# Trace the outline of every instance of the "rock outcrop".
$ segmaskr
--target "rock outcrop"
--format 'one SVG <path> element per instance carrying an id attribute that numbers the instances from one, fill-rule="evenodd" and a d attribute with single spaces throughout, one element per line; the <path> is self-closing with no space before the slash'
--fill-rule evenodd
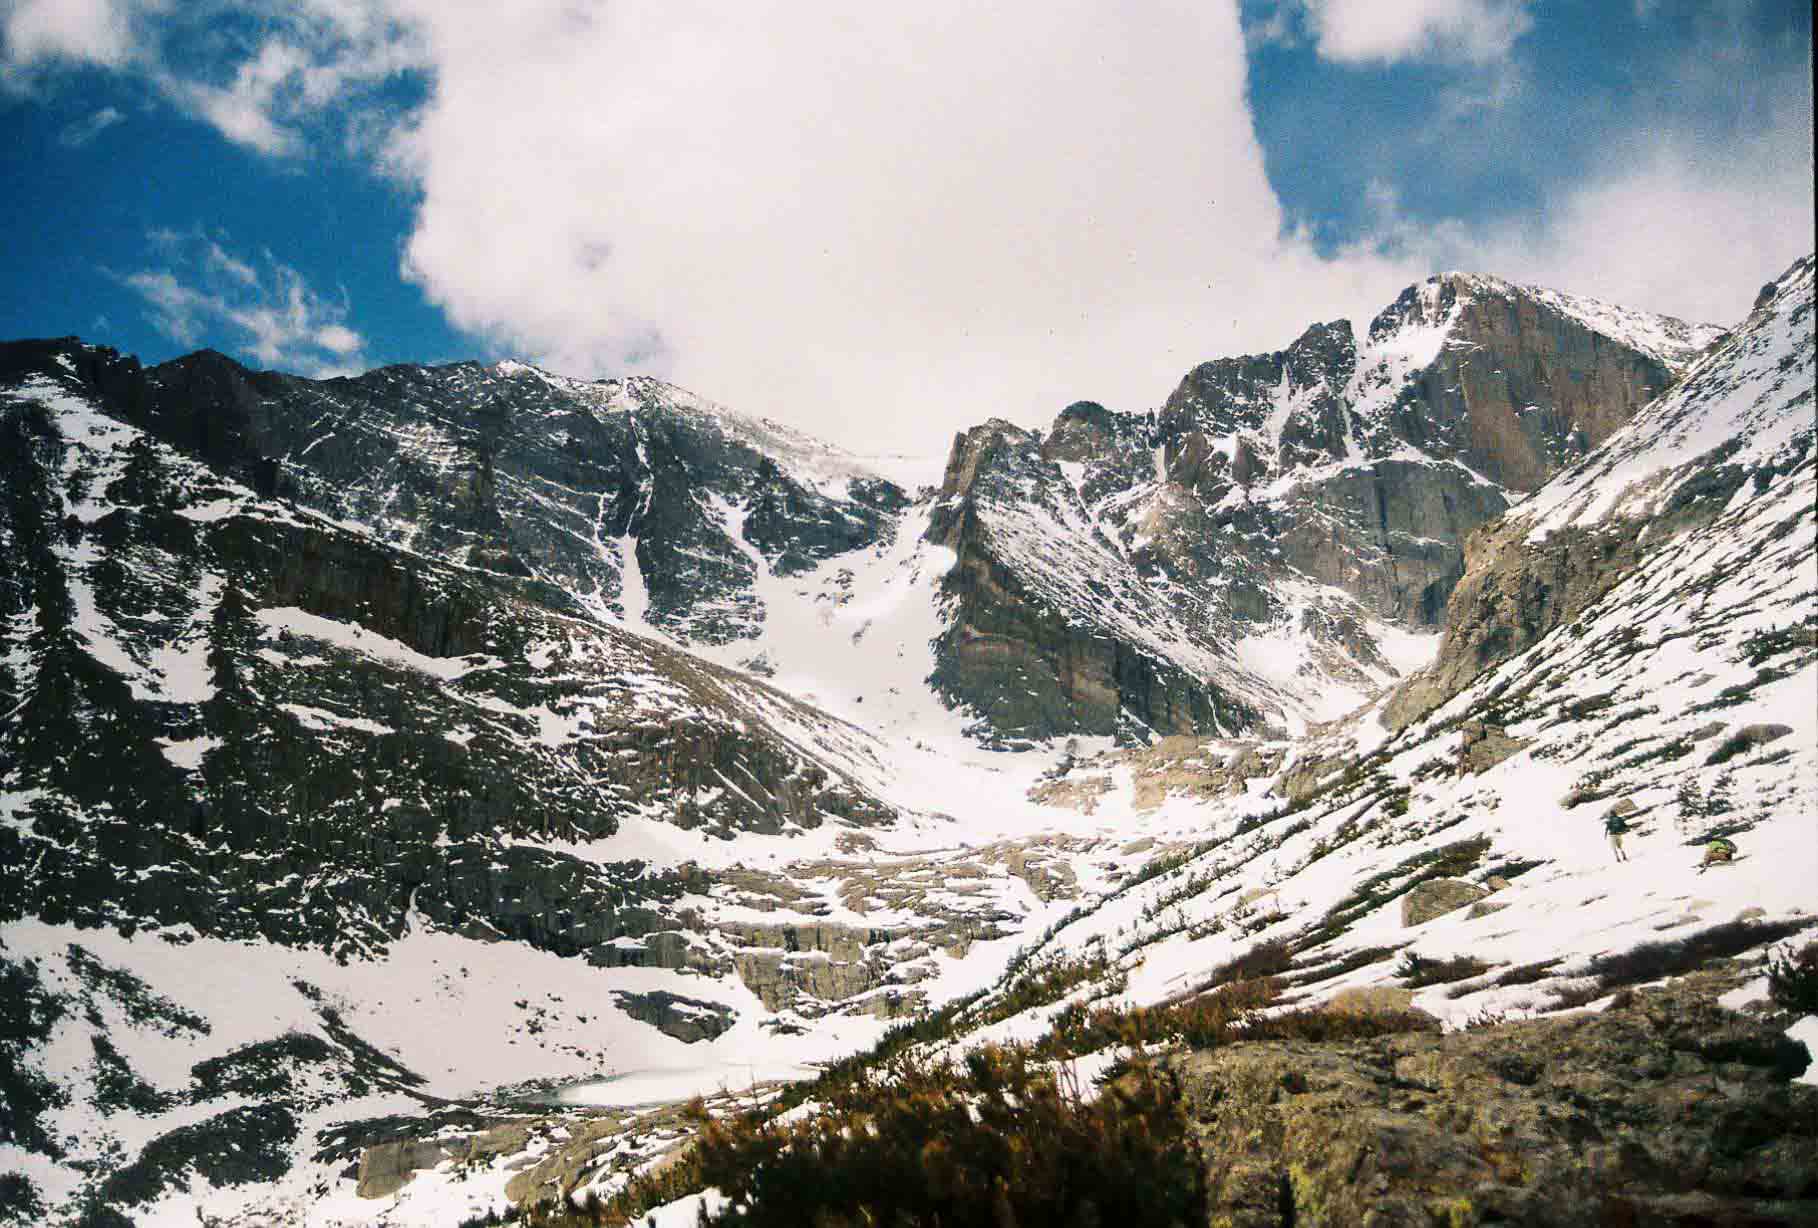
<path id="1" fill-rule="evenodd" d="M 642 606 L 629 613 L 684 639 L 712 644 L 751 636 L 766 615 L 753 590 L 758 558 L 784 576 L 889 536 L 908 495 L 852 457 L 773 423 L 744 416 L 652 379 L 571 381 L 516 362 L 385 367 L 356 377 L 319 381 L 249 369 L 207 349 L 149 369 L 106 349 L 68 340 L 9 344 L 0 360 L 0 382 L 22 370 L 56 371 L 60 359 L 98 406 L 256 490 L 362 525 L 420 555 L 542 581 L 564 590 L 592 610 L 624 613 L 633 592 Z"/>
<path id="2" fill-rule="evenodd" d="M 1041 436 L 995 420 L 956 439 L 928 533 L 928 539 L 953 551 L 957 559 L 941 585 L 949 625 L 938 641 L 932 684 L 950 702 L 979 714 L 986 732 L 1006 740 L 1046 738 L 1065 733 L 1135 737 L 1246 727 L 1258 718 L 1253 706 L 1214 682 L 1213 648 L 1204 633 L 1184 640 L 1194 614 L 1154 591 L 1114 543 L 1093 529 L 1081 510 L 1081 495 L 1058 462 L 1044 455 Z M 1090 428 L 1104 412 L 1094 406 L 1067 411 L 1080 426 L 1062 432 L 1062 455 L 1099 438 Z M 1041 538 L 1063 523 L 1076 529 L 1064 552 L 1044 549 Z"/>
<path id="3" fill-rule="evenodd" d="M 698 872 L 581 857 L 563 845 L 607 838 L 630 813 L 717 835 L 887 821 L 891 812 L 839 772 L 824 749 L 842 742 L 863 755 L 864 735 L 748 677 L 594 619 L 569 587 L 450 559 L 426 520 L 412 550 L 235 481 L 233 475 L 284 486 L 258 467 L 302 382 L 249 374 L 215 356 L 148 373 L 102 352 L 67 343 L 21 343 L 0 353 L 0 547 L 8 558 L 0 595 L 0 787 L 24 808 L 0 829 L 0 917 L 133 927 L 190 925 L 200 934 L 371 953 L 404 934 L 412 910 L 442 928 L 611 961 L 623 944 L 674 929 L 673 901 L 706 883 Z M 438 491 L 432 517 L 456 516 L 457 492 Z M 779 732 L 779 714 L 810 735 L 800 744 Z M 198 398 L 191 416 L 177 414 L 177 392 Z M 339 386 L 303 388 L 319 400 Z"/>
<path id="4" fill-rule="evenodd" d="M 1530 744 L 1522 739 L 1510 736 L 1503 727 L 1480 721 L 1467 721 L 1463 728 L 1457 763 L 1457 774 L 1462 776 L 1486 771 L 1524 749 Z"/>
<path id="5" fill-rule="evenodd" d="M 1338 1228 L 1342 1225 L 1468 1225 L 1699 1224 L 1800 1225 L 1818 1218 L 1818 1089 L 1789 1081 L 1807 1067 L 1811 1055 L 1772 1024 L 1717 1007 L 1710 983 L 1693 978 L 1663 989 L 1640 991 L 1609 1011 L 1509 1024 L 1444 1036 L 1416 1033 L 1357 1043 L 1255 1042 L 1185 1056 L 1177 1066 L 1208 1166 L 1213 1223 L 1238 1228 Z"/>
<path id="6" fill-rule="evenodd" d="M 737 1013 L 726 1005 L 658 990 L 639 993 L 620 991 L 614 994 L 614 1003 L 630 1017 L 653 1026 L 665 1034 L 687 1043 L 712 1040 L 731 1028 L 736 1021 Z"/>

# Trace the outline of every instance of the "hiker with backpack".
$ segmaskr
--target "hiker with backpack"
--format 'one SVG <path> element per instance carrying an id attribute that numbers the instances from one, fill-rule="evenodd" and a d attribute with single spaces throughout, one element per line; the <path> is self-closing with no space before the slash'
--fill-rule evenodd
<path id="1" fill-rule="evenodd" d="M 1699 867 L 1700 874 L 1713 865 L 1731 863 L 1735 858 L 1737 850 L 1733 842 L 1724 837 L 1717 837 L 1707 843 L 1704 855 Z"/>
<path id="2" fill-rule="evenodd" d="M 1622 814 L 1613 811 L 1606 816 L 1604 826 L 1617 861 L 1623 862 L 1628 860 L 1622 846 L 1624 836 L 1629 830 L 1628 824 Z"/>

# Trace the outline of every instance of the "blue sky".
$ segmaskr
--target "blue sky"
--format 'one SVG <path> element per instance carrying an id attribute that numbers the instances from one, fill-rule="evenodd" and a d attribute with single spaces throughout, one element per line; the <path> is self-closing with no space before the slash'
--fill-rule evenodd
<path id="1" fill-rule="evenodd" d="M 1304 14 L 1288 6 L 1251 1 L 1244 8 L 1253 32 L 1274 20 L 1284 27 L 1275 38 L 1252 36 L 1251 95 L 1271 181 L 1295 219 L 1308 226 L 1327 250 L 1366 234 L 1373 223 L 1366 190 L 1374 180 L 1394 189 L 1407 216 L 1424 223 L 1531 217 L 1544 210 L 1550 191 L 1582 181 L 1624 141 L 1662 127 L 1685 131 L 1714 150 L 1763 123 L 1776 86 L 1809 72 L 1812 38 L 1811 9 L 1798 4 L 1634 4 L 1604 0 L 1559 0 L 1533 9 L 1530 26 L 1503 53 L 1480 62 L 1457 56 L 1398 61 L 1322 59 Z M 1702 60 L 1711 70 L 1708 78 L 1686 70 Z"/>
<path id="2" fill-rule="evenodd" d="M 327 0 L 169 7 L 153 0 L 0 0 L 0 227 L 0 337 L 73 333 L 156 361 L 208 344 L 256 366 L 325 374 L 393 362 L 521 355 L 581 376 L 646 371 L 857 446 L 916 448 L 992 413 L 1037 423 L 1082 395 L 1128 409 L 1156 403 L 1194 361 L 1284 344 L 1314 319 L 1366 318 L 1412 279 L 1463 266 L 1673 313 L 1728 322 L 1811 241 L 1811 21 L 1807 5 L 1461 0 L 1251 0 L 1129 12 L 1105 2 L 873 15 L 817 4 L 612 6 L 526 0 L 509 22 L 452 0 Z"/>

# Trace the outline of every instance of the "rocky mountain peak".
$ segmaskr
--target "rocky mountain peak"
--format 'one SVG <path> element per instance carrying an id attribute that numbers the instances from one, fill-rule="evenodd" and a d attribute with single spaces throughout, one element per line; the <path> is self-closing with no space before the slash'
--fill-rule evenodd
<path id="1" fill-rule="evenodd" d="M 1087 463 L 1114 454 L 1128 429 L 1126 418 L 1091 400 L 1071 403 L 1057 415 L 1044 441 L 1043 454 L 1051 460 L 1073 463 Z"/>
<path id="2" fill-rule="evenodd" d="M 1771 1011 L 1740 1022 L 1713 1002 L 1760 995 L 1762 956 L 1815 933 L 1804 881 L 1816 807 L 1812 261 L 1770 282 L 1748 322 L 1682 368 L 1579 301 L 1458 274 L 1424 283 L 1362 343 L 1342 321 L 1313 326 L 1283 352 L 1201 364 L 1156 415 L 1075 402 L 1043 434 L 995 419 L 956 437 L 941 486 L 916 499 L 867 462 L 653 380 L 573 381 L 518 363 L 399 366 L 326 382 L 251 371 L 209 352 L 152 368 L 73 340 L 0 344 L 0 657 L 0 1151 L 0 1220 L 437 1223 L 612 1193 L 695 1128 L 675 1115 L 550 1103 L 573 1095 L 620 1107 L 736 1085 L 741 1109 L 768 1099 L 762 1080 L 849 1053 L 913 1011 L 884 1052 L 1037 1037 L 1042 1061 L 1110 1062 L 1112 1037 L 1186 1038 L 1227 1002 L 1290 1007 L 1294 1030 L 1178 1059 L 1198 1133 L 1217 1142 L 1207 1186 L 1232 1214 L 1347 1220 L 1393 1204 L 1415 1218 L 1571 1218 L 1605 1183 L 1621 1181 L 1620 1216 L 1803 1222 L 1813 1185 L 1807 1054 Z M 1506 1123 L 1578 1089 L 1612 1110 L 1528 1131 L 1511 1162 Z M 1664 370 L 1673 385 L 1595 445 L 1598 415 Z M 1643 984 L 1733 955 L 1694 996 Z M 1666 1053 L 1640 1089 L 1650 1144 L 1631 1145 L 1636 1063 Z M 1401 1177 L 1354 1178 L 1402 1138 Z M 1551 475 L 1524 498 L 1511 477 L 1524 462 Z M 1730 863 L 1698 864 L 1713 836 L 1739 850 Z"/>
<path id="3" fill-rule="evenodd" d="M 1789 477 L 1809 472 L 1813 463 L 1813 262 L 1807 256 L 1770 285 L 1742 326 L 1713 346 L 1667 394 L 1655 400 L 1592 455 L 1558 476 L 1499 521 L 1484 526 L 1467 542 L 1467 570 L 1451 597 L 1441 651 L 1432 666 L 1400 688 L 1386 709 L 1392 724 L 1415 720 L 1492 666 L 1528 648 L 1596 602 L 1649 556 L 1666 550 L 1676 538 L 1703 530 L 1735 511 L 1739 496 L 1783 489 Z"/>
<path id="4" fill-rule="evenodd" d="M 993 579 L 955 608 L 1007 626 L 1000 600 L 986 617 L 978 595 L 1050 590 L 1086 538 L 1110 552 L 1093 566 L 1167 598 L 1138 617 L 1147 632 L 1115 631 L 1071 610 L 1060 616 L 1073 630 L 1038 653 L 1058 660 L 1085 654 L 1091 637 L 1122 638 L 1217 684 L 1258 712 L 1302 711 L 1315 693 L 1354 703 L 1396 671 L 1379 646 L 1406 632 L 1432 632 L 1464 567 L 1464 543 L 1471 531 L 1599 444 L 1672 379 L 1716 330 L 1474 274 L 1447 273 L 1409 287 L 1374 319 L 1361 346 L 1348 320 L 1312 324 L 1284 351 L 1210 360 L 1191 369 L 1157 413 L 1117 413 L 1089 401 L 1063 408 L 1045 438 L 996 419 L 957 437 L 927 539 L 981 565 Z M 1014 677 L 970 670 L 943 656 L 943 679 L 956 701 L 1042 689 L 1028 680 L 1042 670 L 1009 650 L 1002 627 L 986 636 L 995 661 L 1017 660 Z M 1177 715 L 1129 709 L 1144 728 L 1171 729 Z M 1051 707 L 1032 728 L 1055 734 L 1076 728 Z M 967 613 L 943 643 L 957 653 Z M 1247 643 L 1257 650 L 1230 655 L 1220 647 Z"/>

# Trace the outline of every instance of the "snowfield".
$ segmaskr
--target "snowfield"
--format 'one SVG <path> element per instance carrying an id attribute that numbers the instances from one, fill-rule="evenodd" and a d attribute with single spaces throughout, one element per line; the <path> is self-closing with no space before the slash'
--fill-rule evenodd
<path id="1" fill-rule="evenodd" d="M 0 1173 L 24 1173 L 61 1222 L 160 1138 L 224 1118 L 261 1123 L 257 1179 L 211 1181 L 230 1160 L 191 1163 L 130 1214 L 141 1225 L 446 1226 L 511 1205 L 510 1183 L 602 1121 L 613 1125 L 572 1190 L 611 1192 L 686 1136 L 665 1107 L 698 1095 L 747 1104 L 873 1043 L 900 1017 L 973 998 L 951 1047 L 1036 1039 L 1069 1004 L 1148 1005 L 1195 993 L 1218 965 L 1267 942 L 1293 951 L 1296 1006 L 1359 988 L 1403 988 L 1412 962 L 1470 957 L 1479 971 L 1413 990 L 1412 1004 L 1450 1026 L 1602 1005 L 1584 993 L 1593 959 L 1742 918 L 1818 928 L 1818 480 L 1814 481 L 1812 269 L 1804 260 L 1748 321 L 1601 449 L 1510 511 L 1536 546 L 1564 528 L 1600 533 L 1623 518 L 1659 520 L 1636 567 L 1575 617 L 1399 732 L 1382 722 L 1388 687 L 1434 660 L 1438 638 L 1372 624 L 1388 665 L 1343 689 L 1312 668 L 1298 613 L 1337 592 L 1309 582 L 1281 626 L 1229 645 L 1164 644 L 1167 622 L 1131 614 L 1130 639 L 1236 677 L 1295 718 L 1286 736 L 1185 739 L 1121 750 L 1105 739 L 1012 754 L 985 749 L 926 685 L 943 619 L 936 590 L 954 555 L 923 540 L 929 504 L 913 505 L 887 540 L 782 576 L 754 549 L 752 592 L 766 614 L 754 637 L 692 646 L 649 623 L 631 538 L 602 544 L 623 586 L 523 628 L 523 651 L 436 656 L 359 623 L 280 604 L 248 611 L 273 706 L 308 732 L 365 748 L 397 728 L 321 697 L 275 703 L 279 678 L 359 669 L 367 687 L 434 686 L 448 698 L 443 740 L 518 739 L 559 779 L 584 775 L 604 725 L 631 712 L 676 724 L 707 710 L 727 728 L 761 729 L 794 760 L 880 802 L 887 816 L 737 831 L 677 823 L 677 798 L 641 801 L 607 834 L 524 829 L 486 845 L 501 864 L 515 851 L 680 877 L 654 933 L 689 953 L 677 966 L 620 966 L 436 925 L 411 896 L 405 925 L 373 959 L 160 926 L 118 927 L 27 917 L 0 924 L 0 956 L 64 1003 L 19 1066 L 52 1090 L 39 1122 L 54 1148 L 0 1142 Z M 70 592 L 75 632 L 102 669 L 157 704 L 205 705 L 215 694 L 204 629 L 222 609 L 223 585 L 204 579 L 149 653 L 82 588 Z M 377 1196 L 334 1132 L 360 1122 L 430 1122 L 451 1147 L 475 1132 L 460 1110 L 524 1128 L 511 1151 L 435 1158 Z M 913 469 L 851 456 L 670 390 L 643 388 L 840 492 L 851 478 Z M 48 382 L 12 391 L 55 414 L 69 460 L 100 498 L 138 434 Z M 1012 966 L 1085 960 L 1104 966 L 1060 999 L 969 1027 L 1004 999 Z M 1557 305 L 1682 359 L 1713 339 L 1606 305 L 1557 295 Z M 1357 370 L 1388 390 L 1444 341 L 1439 321 L 1385 340 Z M 1408 890 L 1432 877 L 1466 880 L 1482 893 L 1470 905 L 1407 925 Z M 1659 519 L 1724 470 L 1743 474 L 1718 512 L 1681 530 Z M 1124 561 L 1085 508 L 1073 473 L 1073 532 L 1092 570 L 1114 573 Z M 196 727 L 156 742 L 170 768 L 197 774 L 224 743 Z M 213 500 L 200 532 L 281 511 L 239 487 Z M 0 829 L 27 833 L 44 790 L 7 787 L 0 770 Z M 686 795 L 703 809 L 751 782 L 723 763 Z M 631 385 L 571 382 L 610 412 L 630 412 Z M 1627 862 L 1614 860 L 1602 820 L 1618 804 L 1628 808 Z M 1699 850 L 1714 833 L 1735 839 L 1738 861 L 1703 870 Z M 746 508 L 706 495 L 702 504 L 738 543 Z M 658 1225 L 689 1225 L 711 1190 L 658 1210 Z M 24 694 L 43 658 L 16 646 L 7 666 Z M 1486 765 L 1469 754 L 1481 724 L 1507 753 Z M 74 576 L 95 574 L 82 544 L 56 548 Z M 1166 598 L 1146 593 L 1099 617 L 1116 619 Z M 255 1112 L 281 1098 L 290 1117 L 273 1125 Z M 119 881 L 158 875 L 161 866 L 118 866 Z M 500 363 L 493 377 L 561 379 Z M 1818 1016 L 1789 1033 L 1818 1049 Z M 653 949 L 642 934 L 615 940 L 632 956 Z M 1013 538 L 1019 524 L 1003 509 L 994 531 Z M 1757 977 L 1733 1002 L 1762 997 Z"/>

